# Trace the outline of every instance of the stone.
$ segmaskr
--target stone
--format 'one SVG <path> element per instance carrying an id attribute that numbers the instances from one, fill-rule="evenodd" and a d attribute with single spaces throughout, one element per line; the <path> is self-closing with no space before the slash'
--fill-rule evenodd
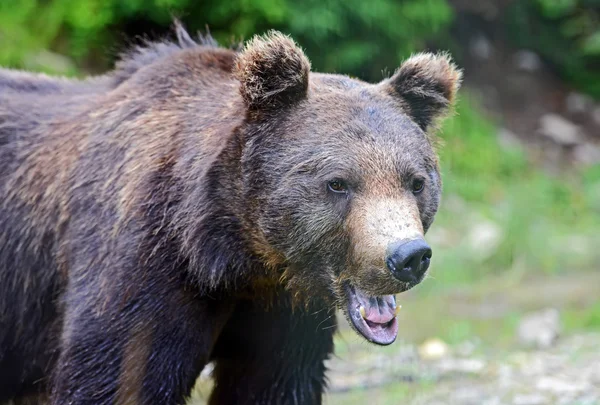
<path id="1" fill-rule="evenodd" d="M 573 151 L 573 155 L 576 161 L 584 165 L 591 166 L 600 163 L 600 147 L 590 143 L 584 143 L 586 144 L 577 145 Z"/>
<path id="2" fill-rule="evenodd" d="M 514 405 L 545 405 L 549 403 L 549 401 L 547 397 L 543 395 L 539 394 L 518 394 L 514 396 L 512 403 Z"/>
<path id="3" fill-rule="evenodd" d="M 518 339 L 520 343 L 526 346 L 531 346 L 544 349 L 551 347 L 559 337 L 561 329 L 559 311 L 553 308 L 548 308 L 543 310 L 525 315 L 520 322 L 518 328 Z"/>
<path id="4" fill-rule="evenodd" d="M 557 114 L 550 113 L 542 116 L 539 122 L 539 133 L 547 137 L 556 143 L 563 146 L 571 146 L 579 144 L 582 142 L 580 134 L 580 127 L 567 119 Z"/>
<path id="5" fill-rule="evenodd" d="M 479 59 L 486 60 L 490 58 L 493 52 L 492 45 L 486 36 L 480 34 L 475 37 L 470 41 L 469 48 L 472 55 Z"/>
<path id="6" fill-rule="evenodd" d="M 430 338 L 424 342 L 419 346 L 418 351 L 420 357 L 425 360 L 438 360 L 442 358 L 447 356 L 449 352 L 449 347 L 445 342 L 438 338 Z"/>
<path id="7" fill-rule="evenodd" d="M 568 380 L 549 376 L 544 376 L 539 378 L 536 384 L 536 387 L 538 390 L 551 392 L 558 394 L 563 394 L 576 393 L 584 391 L 590 387 L 587 382 L 580 381 L 572 379 Z"/>
<path id="8" fill-rule="evenodd" d="M 576 92 L 572 92 L 568 94 L 565 100 L 565 106 L 568 112 L 574 114 L 578 114 L 587 112 L 594 104 L 593 99 L 589 96 Z"/>
<path id="9" fill-rule="evenodd" d="M 592 112 L 592 117 L 596 125 L 600 126 L 600 106 L 598 106 L 594 108 Z"/>
<path id="10" fill-rule="evenodd" d="M 470 374 L 476 374 L 482 372 L 487 364 L 483 360 L 474 358 L 466 359 L 453 358 L 449 358 L 440 362 L 438 366 L 439 369 L 447 373 L 450 372 L 454 372 Z"/>
<path id="11" fill-rule="evenodd" d="M 518 50 L 514 55 L 513 60 L 516 67 L 520 70 L 528 72 L 535 72 L 539 70 L 542 66 L 542 62 L 539 56 L 535 53 L 531 51 L 527 50 Z"/>

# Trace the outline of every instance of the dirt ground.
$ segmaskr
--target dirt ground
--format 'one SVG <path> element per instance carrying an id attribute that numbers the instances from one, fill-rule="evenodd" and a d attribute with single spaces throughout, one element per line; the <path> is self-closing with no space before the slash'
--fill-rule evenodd
<path id="1" fill-rule="evenodd" d="M 600 405 L 600 332 L 597 321 L 600 292 L 600 274 L 575 273 L 558 277 L 548 277 L 532 280 L 493 281 L 466 290 L 448 291 L 423 297 L 416 294 L 399 300 L 404 303 L 402 325 L 414 325 L 399 333 L 407 339 L 383 350 L 365 344 L 352 335 L 352 331 L 342 328 L 335 358 L 330 363 L 330 390 L 325 403 L 329 405 L 346 404 L 390 405 L 395 404 L 439 405 L 443 404 L 462 405 Z M 552 308 L 558 316 L 556 325 L 534 324 L 529 334 L 543 336 L 547 328 L 553 328 L 554 339 L 543 347 L 532 346 L 519 337 L 520 330 L 527 326 L 525 319 L 534 317 L 543 308 Z"/>
<path id="2" fill-rule="evenodd" d="M 370 345 L 352 331 L 344 320 L 340 319 L 340 331 L 336 339 L 336 353 L 329 363 L 329 389 L 324 399 L 325 405 L 558 405 L 600 405 L 600 275 L 594 271 L 529 279 L 486 279 L 468 288 L 446 288 L 436 291 L 433 280 L 428 280 L 430 289 L 422 288 L 397 296 L 403 308 L 399 316 L 400 326 L 399 338 L 392 346 L 381 347 Z M 543 347 L 531 346 L 519 338 L 519 330 L 528 316 L 549 308 L 558 315 L 558 323 L 553 326 L 554 339 Z M 200 379 L 190 405 L 204 405 L 212 384 L 206 371 Z M 544 333 L 547 325 L 542 324 L 533 328 L 533 336 Z"/>
<path id="3" fill-rule="evenodd" d="M 575 333 L 562 337 L 554 347 L 547 350 L 530 350 L 518 349 L 510 351 L 477 349 L 484 342 L 469 342 L 450 348 L 448 354 L 434 360 L 422 360 L 417 347 L 407 343 L 392 356 L 368 354 L 356 348 L 352 349 L 352 353 L 331 361 L 331 385 L 325 403 L 329 405 L 346 404 L 390 405 L 394 404 L 437 405 L 499 405 L 503 404 L 524 405 L 600 405 L 600 333 Z"/>

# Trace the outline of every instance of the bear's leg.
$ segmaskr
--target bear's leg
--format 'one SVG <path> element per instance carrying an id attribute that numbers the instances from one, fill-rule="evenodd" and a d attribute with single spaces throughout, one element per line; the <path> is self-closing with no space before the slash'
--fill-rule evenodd
<path id="1" fill-rule="evenodd" d="M 164 282 L 156 283 L 124 302 L 124 295 L 109 297 L 100 305 L 91 305 L 84 300 L 89 294 L 68 297 L 61 355 L 55 371 L 52 404 L 96 405 L 111 404 L 151 404 L 178 405 L 183 404 L 189 395 L 197 377 L 208 360 L 211 349 L 222 327 L 231 313 L 232 306 L 221 301 L 199 298 L 196 292 L 180 288 L 172 289 Z"/>
<path id="2" fill-rule="evenodd" d="M 215 387 L 210 399 L 210 405 L 296 405 L 314 405 L 321 404 L 322 393 L 325 386 L 325 370 L 324 361 L 333 351 L 333 337 L 336 327 L 335 311 L 324 307 L 308 309 L 301 306 L 292 309 L 288 297 L 280 298 L 276 304 L 268 308 L 251 301 L 242 301 L 237 304 L 235 311 L 222 333 L 215 347 L 213 359 L 217 362 L 213 374 L 215 378 Z"/>

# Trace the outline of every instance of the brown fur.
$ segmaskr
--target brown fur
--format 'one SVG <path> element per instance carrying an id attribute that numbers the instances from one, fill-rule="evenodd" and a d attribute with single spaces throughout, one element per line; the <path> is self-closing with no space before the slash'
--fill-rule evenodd
<path id="1" fill-rule="evenodd" d="M 386 83 L 404 99 L 408 108 L 408 112 L 424 131 L 433 131 L 437 123 L 446 116 L 454 103 L 462 78 L 462 73 L 452 61 L 448 53 L 441 53 L 436 55 L 428 53 L 420 53 L 413 56 L 403 63 L 393 76 Z"/>
<path id="2" fill-rule="evenodd" d="M 306 96 L 310 67 L 310 63 L 304 54 L 296 45 L 292 39 L 280 33 L 273 31 L 263 37 L 256 37 L 248 42 L 244 50 L 237 59 L 234 74 L 241 83 L 240 92 L 245 102 L 251 110 L 266 110 L 287 108 Z"/>
<path id="3" fill-rule="evenodd" d="M 143 382 L 141 377 L 146 373 L 146 366 L 147 360 L 151 352 L 151 346 L 152 340 L 151 331 L 138 327 L 131 330 L 132 335 L 124 348 L 123 358 L 119 378 L 115 402 L 119 405 L 127 405 L 142 403 Z"/>
<path id="4" fill-rule="evenodd" d="M 107 75 L 78 82 L 0 69 L 0 320 L 0 401 L 50 392 L 52 404 L 181 403 L 189 393 L 198 374 L 208 361 L 216 361 L 217 383 L 210 404 L 319 404 L 324 384 L 324 361 L 332 351 L 335 305 L 345 306 L 344 286 L 351 282 L 370 294 L 397 293 L 413 286 L 394 279 L 383 263 L 388 243 L 426 233 L 439 204 L 441 181 L 431 138 L 432 123 L 449 112 L 461 76 L 446 56 L 420 55 L 407 60 L 393 77 L 373 86 L 341 75 L 311 73 L 307 57 L 291 39 L 275 31 L 250 41 L 242 52 L 218 48 L 210 38 L 202 38 L 199 45 L 180 27 L 176 28 L 179 43 L 150 43 L 131 52 Z M 328 188 L 329 181 L 340 178 L 348 183 L 347 194 L 334 194 Z M 416 178 L 422 179 L 426 189 L 416 195 L 411 188 Z"/>

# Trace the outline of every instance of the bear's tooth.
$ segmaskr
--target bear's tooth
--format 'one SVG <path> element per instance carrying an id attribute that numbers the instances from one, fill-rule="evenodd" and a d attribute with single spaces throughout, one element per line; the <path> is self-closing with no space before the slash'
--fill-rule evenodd
<path id="1" fill-rule="evenodd" d="M 402 306 L 399 304 L 398 304 L 395 309 L 394 312 L 394 316 L 397 316 L 400 311 L 400 310 Z"/>
<path id="2" fill-rule="evenodd" d="M 360 315 L 361 313 L 362 318 L 366 319 L 366 311 L 364 307 L 364 306 L 361 305 L 359 309 Z"/>

